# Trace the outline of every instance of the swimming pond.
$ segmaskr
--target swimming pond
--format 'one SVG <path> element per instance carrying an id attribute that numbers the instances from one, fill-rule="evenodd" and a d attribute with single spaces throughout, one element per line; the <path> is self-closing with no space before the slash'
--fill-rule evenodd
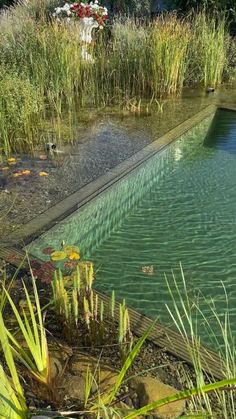
<path id="1" fill-rule="evenodd" d="M 172 285 L 172 269 L 183 294 L 180 266 L 182 264 L 192 304 L 200 304 L 202 311 L 215 329 L 215 323 L 208 302 L 223 316 L 226 305 L 223 283 L 227 292 L 231 321 L 236 333 L 236 283 L 236 127 L 236 114 L 232 111 L 217 110 L 213 120 L 210 116 L 161 152 L 156 154 L 85 206 L 55 226 L 28 246 L 30 253 L 42 259 L 47 257 L 41 251 L 49 245 L 59 249 L 62 239 L 68 243 L 80 245 L 83 258 L 94 260 L 96 268 L 96 288 L 108 294 L 114 289 L 119 298 L 125 298 L 128 305 L 152 317 L 158 316 L 161 321 L 169 324 L 170 320 L 166 307 L 172 305 L 165 278 L 165 274 Z M 203 321 L 201 333 L 203 340 L 207 340 Z"/>

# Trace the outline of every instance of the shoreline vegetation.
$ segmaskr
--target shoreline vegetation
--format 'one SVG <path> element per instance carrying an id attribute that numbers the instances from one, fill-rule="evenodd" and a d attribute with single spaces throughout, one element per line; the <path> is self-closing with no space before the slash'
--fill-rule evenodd
<path id="1" fill-rule="evenodd" d="M 81 58 L 81 44 L 76 23 L 68 24 L 55 20 L 51 15 L 57 2 L 47 0 L 39 1 L 33 0 L 28 3 L 20 2 L 16 5 L 2 12 L 0 16 L 0 126 L 1 146 L 6 155 L 15 152 L 29 152 L 33 154 L 35 146 L 45 144 L 45 125 L 55 132 L 55 136 L 60 139 L 63 124 L 68 125 L 73 138 L 73 127 L 83 111 L 116 106 L 134 112 L 139 112 L 142 106 L 156 104 L 157 110 L 161 111 L 161 102 L 164 98 L 181 94 L 184 86 L 199 86 L 215 88 L 223 82 L 231 82 L 235 79 L 236 41 L 228 34 L 224 18 L 216 15 L 210 17 L 203 13 L 193 14 L 181 19 L 175 12 L 163 14 L 150 22 L 145 22 L 132 18 L 116 18 L 103 29 L 96 32 L 95 40 L 90 49 L 95 63 L 84 62 Z"/>

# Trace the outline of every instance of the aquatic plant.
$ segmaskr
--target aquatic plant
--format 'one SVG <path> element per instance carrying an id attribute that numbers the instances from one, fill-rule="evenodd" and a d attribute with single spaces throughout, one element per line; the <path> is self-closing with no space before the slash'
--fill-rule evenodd
<path id="1" fill-rule="evenodd" d="M 125 300 L 123 300 L 123 302 L 119 304 L 119 322 L 118 329 L 119 327 L 118 341 L 120 349 L 121 357 L 123 359 L 125 359 L 130 352 L 132 348 L 133 342 L 133 336 L 130 327 L 130 323 L 128 309 L 127 309 L 125 304 Z"/>
<path id="2" fill-rule="evenodd" d="M 183 86 L 188 66 L 188 51 L 191 41 L 191 34 L 190 23 L 186 20 L 179 20 L 175 14 L 158 17 L 152 27 L 150 43 L 151 49 L 151 62 L 150 60 L 151 76 L 150 80 L 152 87 L 152 93 L 157 97 L 176 93 L 180 92 Z"/>
<path id="3" fill-rule="evenodd" d="M 215 17 L 209 17 L 204 13 L 200 13 L 193 17 L 193 26 L 194 30 L 192 36 L 192 42 L 190 50 L 190 73 L 194 73 L 194 79 L 207 86 L 217 87 L 222 81 L 223 71 L 227 64 L 227 54 L 229 38 L 226 36 L 225 29 L 225 22 L 224 17 L 217 16 Z"/>
<path id="4" fill-rule="evenodd" d="M 18 325 L 23 340 L 26 346 L 22 345 L 22 340 L 20 341 L 8 328 L 6 332 L 9 340 L 15 357 L 26 367 L 34 378 L 47 386 L 49 390 L 52 390 L 52 383 L 50 371 L 50 362 L 46 337 L 46 333 L 43 322 L 43 318 L 38 293 L 32 270 L 31 272 L 34 300 L 34 305 L 32 302 L 25 283 L 23 285 L 26 301 L 25 308 L 23 308 L 23 316 L 20 312 L 7 290 L 5 292 L 9 303 Z"/>
<path id="5" fill-rule="evenodd" d="M 9 155 L 15 149 L 22 151 L 26 148 L 32 151 L 37 143 L 37 139 L 36 135 L 40 118 L 40 113 L 42 109 L 42 101 L 37 89 L 33 87 L 27 78 L 18 76 L 16 73 L 6 71 L 1 66 L 0 77 L 0 143 L 4 150 L 6 155 Z"/>
<path id="6" fill-rule="evenodd" d="M 4 371 L 2 365 L 0 364 L 0 418 L 19 419 L 24 419 L 28 418 L 28 410 L 26 406 L 26 402 L 22 386 L 21 386 L 19 377 L 14 360 L 10 343 L 8 339 L 8 334 L 4 322 L 1 309 L 0 312 L 0 339 L 1 347 L 3 351 L 6 363 L 10 373 L 11 381 Z"/>

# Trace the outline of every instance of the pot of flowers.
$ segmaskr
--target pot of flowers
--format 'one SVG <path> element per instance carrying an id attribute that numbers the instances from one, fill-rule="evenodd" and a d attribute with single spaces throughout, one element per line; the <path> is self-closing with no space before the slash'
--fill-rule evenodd
<path id="1" fill-rule="evenodd" d="M 86 61 L 92 62 L 94 61 L 91 55 L 87 50 L 88 45 L 92 43 L 92 33 L 93 29 L 102 29 L 108 17 L 108 12 L 106 7 L 99 5 L 98 0 L 93 1 L 95 2 L 85 3 L 80 1 L 71 3 L 66 3 L 61 7 L 56 7 L 53 16 L 60 20 L 65 18 L 67 23 L 76 22 L 78 29 L 79 37 L 82 44 L 82 59 Z"/>

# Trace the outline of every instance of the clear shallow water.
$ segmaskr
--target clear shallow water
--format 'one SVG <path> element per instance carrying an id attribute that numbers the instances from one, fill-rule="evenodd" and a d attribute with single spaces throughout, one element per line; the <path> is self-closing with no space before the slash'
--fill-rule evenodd
<path id="1" fill-rule="evenodd" d="M 108 293 L 115 289 L 118 298 L 125 298 L 129 305 L 150 316 L 158 316 L 160 320 L 169 324 L 170 320 L 165 304 L 172 305 L 165 279 L 166 273 L 172 287 L 172 269 L 184 296 L 179 266 L 181 261 L 191 300 L 198 303 L 215 331 L 215 323 L 208 305 L 204 302 L 212 300 L 217 312 L 223 316 L 226 305 L 222 282 L 227 290 L 230 313 L 234 335 L 236 334 L 236 113 L 228 111 L 218 111 L 212 123 L 209 118 L 179 139 L 163 152 L 151 158 L 138 169 L 96 200 L 93 204 L 74 214 L 34 242 L 30 248 L 30 252 L 42 258 L 42 249 L 48 245 L 58 247 L 62 240 L 80 245 L 85 256 L 93 260 L 97 268 L 96 285 L 99 290 Z M 203 340 L 208 343 L 208 339 L 202 323 L 201 332 Z"/>

